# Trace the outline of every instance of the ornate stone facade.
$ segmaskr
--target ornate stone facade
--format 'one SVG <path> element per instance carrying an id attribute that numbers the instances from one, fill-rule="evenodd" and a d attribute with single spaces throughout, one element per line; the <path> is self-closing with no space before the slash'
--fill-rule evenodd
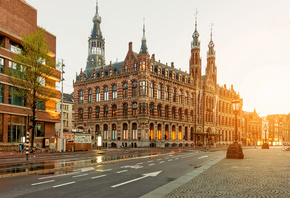
<path id="1" fill-rule="evenodd" d="M 144 25 L 140 53 L 133 52 L 133 43 L 129 43 L 128 51 L 124 61 L 106 65 L 101 63 L 105 63 L 103 40 L 100 29 L 99 30 L 100 35 L 95 35 L 93 31 L 89 43 L 88 63 L 85 71 L 81 71 L 74 82 L 75 106 L 75 127 L 93 135 L 94 139 L 100 134 L 103 139 L 103 146 L 114 147 L 118 146 L 133 147 L 145 147 L 189 146 L 200 145 L 209 144 L 230 144 L 234 139 L 234 116 L 231 103 L 234 98 L 242 100 L 233 88 L 227 89 L 226 85 L 222 86 L 217 84 L 217 68 L 215 62 L 215 53 L 212 35 L 208 47 L 206 74 L 202 76 L 199 35 L 196 21 L 191 48 L 191 55 L 189 63 L 189 73 L 176 69 L 173 62 L 170 66 L 156 60 L 154 54 L 149 55 L 146 43 L 145 30 Z M 95 26 L 100 28 L 100 20 L 94 20 L 99 18 L 98 5 L 93 21 Z M 238 117 L 239 134 L 238 142 L 241 138 L 241 108 Z M 92 42 L 93 34 L 96 43 L 101 43 L 92 51 Z"/>

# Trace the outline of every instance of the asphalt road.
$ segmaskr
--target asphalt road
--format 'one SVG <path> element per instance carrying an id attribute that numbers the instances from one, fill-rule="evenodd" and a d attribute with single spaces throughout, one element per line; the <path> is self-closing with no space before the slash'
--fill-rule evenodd
<path id="1" fill-rule="evenodd" d="M 0 198 L 17 197 L 29 197 L 33 198 L 38 197 L 44 198 L 57 197 L 116 197 L 120 198 L 125 197 L 139 197 L 148 193 L 176 179 L 213 160 L 219 155 L 225 155 L 225 151 L 207 152 L 193 150 L 187 150 L 183 152 L 166 153 L 155 154 L 151 156 L 142 156 L 132 159 L 118 161 L 106 164 L 102 164 L 95 166 L 90 166 L 76 169 L 72 169 L 70 173 L 62 174 L 55 173 L 44 175 L 31 175 L 0 179 Z"/>

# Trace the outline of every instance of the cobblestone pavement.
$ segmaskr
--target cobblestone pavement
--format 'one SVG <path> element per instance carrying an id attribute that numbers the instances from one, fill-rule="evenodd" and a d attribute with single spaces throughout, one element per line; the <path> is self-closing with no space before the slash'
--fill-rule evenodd
<path id="1" fill-rule="evenodd" d="M 224 159 L 211 167 L 207 170 L 194 178 L 189 182 L 172 191 L 172 192 L 165 196 L 167 198 L 183 198 L 187 197 L 198 198 L 205 198 L 227 197 L 231 198 L 242 197 L 240 198 L 249 197 L 253 197 L 266 198 L 270 197 L 279 198 L 290 198 L 290 151 L 284 151 L 280 148 L 272 148 L 270 149 L 258 149 L 244 150 L 245 159 Z"/>

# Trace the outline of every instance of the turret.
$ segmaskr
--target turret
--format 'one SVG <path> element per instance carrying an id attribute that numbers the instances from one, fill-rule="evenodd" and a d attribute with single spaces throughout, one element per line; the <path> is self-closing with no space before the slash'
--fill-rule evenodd
<path id="1" fill-rule="evenodd" d="M 216 84 L 217 80 L 217 68 L 215 62 L 215 53 L 214 46 L 215 46 L 213 41 L 212 38 L 212 28 L 213 24 L 211 27 L 211 31 L 210 40 L 208 47 L 209 48 L 207 54 L 207 61 L 206 74 L 208 75 L 212 75 L 213 79 Z"/>

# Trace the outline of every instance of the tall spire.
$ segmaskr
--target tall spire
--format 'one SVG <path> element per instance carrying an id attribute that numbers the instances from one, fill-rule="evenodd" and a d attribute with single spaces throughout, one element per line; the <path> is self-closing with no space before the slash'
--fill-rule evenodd
<path id="1" fill-rule="evenodd" d="M 141 48 L 139 54 L 149 54 L 148 51 L 146 43 L 145 30 L 145 17 L 143 20 L 143 34 Z"/>
<path id="2" fill-rule="evenodd" d="M 199 34 L 197 30 L 197 16 L 198 12 L 196 9 L 195 20 L 195 30 L 192 36 L 193 40 L 191 44 L 191 49 L 200 48 L 200 42 L 198 38 L 199 38 Z"/>
<path id="3" fill-rule="evenodd" d="M 95 15 L 92 20 L 94 24 L 93 29 L 91 34 L 91 38 L 102 38 L 102 33 L 100 28 L 101 18 L 99 15 L 98 10 L 98 0 L 97 0 L 96 5 L 96 11 Z"/>
<path id="4" fill-rule="evenodd" d="M 212 22 L 211 26 L 211 30 L 210 41 L 208 46 L 209 48 L 207 56 L 210 57 L 211 56 L 215 56 L 215 52 L 214 47 L 215 46 L 213 41 L 212 38 L 212 28 L 214 24 Z"/>
<path id="5" fill-rule="evenodd" d="M 101 21 L 101 17 L 99 15 L 98 8 L 99 10 L 98 2 L 97 0 L 96 5 L 96 11 L 94 17 L 92 18 L 93 24 L 93 28 L 90 36 L 88 42 L 88 52 L 87 65 L 85 71 L 87 75 L 87 77 L 90 77 L 94 68 L 100 67 L 104 65 L 105 65 L 105 40 L 102 34 L 100 26 Z"/>

